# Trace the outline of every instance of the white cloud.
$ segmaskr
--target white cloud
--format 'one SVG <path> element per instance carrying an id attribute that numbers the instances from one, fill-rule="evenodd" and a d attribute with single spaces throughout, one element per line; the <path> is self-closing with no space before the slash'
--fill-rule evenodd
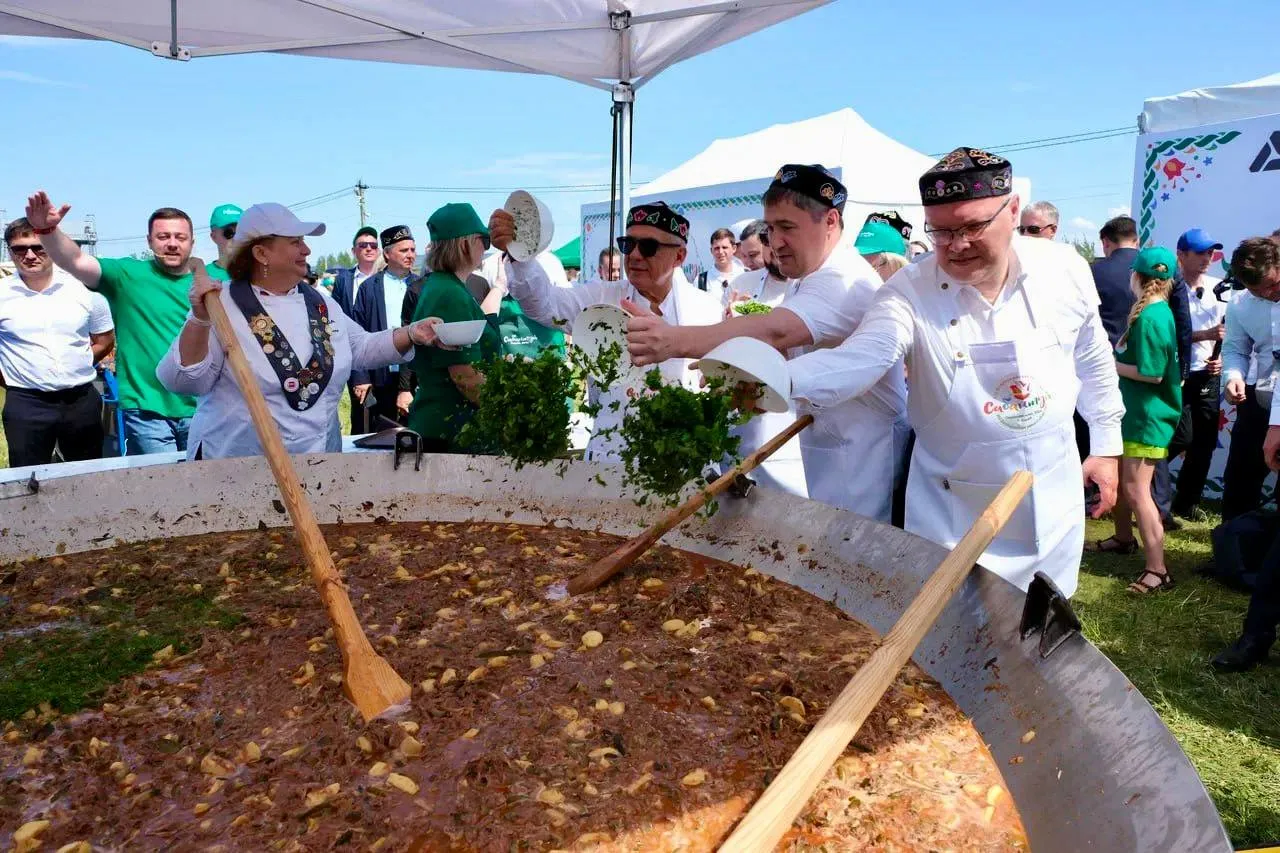
<path id="1" fill-rule="evenodd" d="M 1009 87 L 1009 91 L 1014 94 L 1026 94 L 1038 90 L 1039 86 L 1029 81 L 1014 81 Z"/>
<path id="2" fill-rule="evenodd" d="M 6 70 L 0 70 L 0 81 L 7 81 L 37 85 L 70 88 L 84 88 L 81 84 L 55 80 L 34 75 L 22 71 Z"/>
<path id="3" fill-rule="evenodd" d="M 1109 219 L 1119 216 L 1127 216 L 1131 215 L 1131 210 L 1129 205 L 1124 205 L 1107 209 L 1107 215 Z"/>
<path id="4" fill-rule="evenodd" d="M 20 48 L 40 48 L 61 46 L 72 43 L 72 39 L 66 39 L 30 36 L 0 35 L 0 45 L 7 47 Z"/>
<path id="5" fill-rule="evenodd" d="M 602 173 L 607 181 L 608 170 L 607 156 L 600 153 L 566 152 L 535 152 L 507 158 L 501 158 L 482 168 L 469 170 L 459 173 L 470 176 L 494 175 L 499 176 L 531 176 L 554 177 L 567 183 L 583 182 L 588 183 L 598 182 Z M 567 178 L 589 176 L 586 181 L 572 181 Z"/>
<path id="6" fill-rule="evenodd" d="M 1098 225 L 1085 217 L 1078 216 L 1073 218 L 1068 222 L 1068 226 L 1072 229 L 1078 231 L 1098 231 Z"/>

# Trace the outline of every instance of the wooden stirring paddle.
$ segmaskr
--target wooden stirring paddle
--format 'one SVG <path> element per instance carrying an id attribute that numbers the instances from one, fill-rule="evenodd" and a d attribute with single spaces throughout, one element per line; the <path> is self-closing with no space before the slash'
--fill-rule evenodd
<path id="1" fill-rule="evenodd" d="M 260 388 L 217 293 L 205 293 L 204 304 L 226 353 L 226 358 L 247 405 L 257 434 L 295 528 L 303 553 L 332 623 L 343 660 L 343 690 L 367 721 L 393 706 L 409 700 L 411 688 L 371 646 L 357 618 L 317 522 Z M 203 274 L 204 264 L 193 257 L 195 275 Z"/>
<path id="2" fill-rule="evenodd" d="M 738 477 L 752 470 L 814 421 L 812 415 L 803 415 L 743 460 L 735 467 L 718 478 L 680 506 L 669 511 L 653 525 L 569 581 L 567 588 L 569 594 L 576 595 L 593 590 L 630 565 L 651 548 L 663 536 L 695 513 L 713 497 L 726 491 Z"/>
<path id="3" fill-rule="evenodd" d="M 1029 471 L 1016 472 L 929 578 L 878 647 L 856 673 L 720 849 L 720 853 L 766 853 L 773 850 L 806 805 L 814 790 L 860 729 L 864 722 L 984 551 L 1006 523 L 1034 481 Z"/>

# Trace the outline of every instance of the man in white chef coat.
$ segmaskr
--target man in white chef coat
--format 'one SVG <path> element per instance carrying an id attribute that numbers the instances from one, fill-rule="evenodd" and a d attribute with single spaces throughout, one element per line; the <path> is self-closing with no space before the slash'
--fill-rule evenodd
<path id="1" fill-rule="evenodd" d="M 618 281 L 598 281 L 557 288 L 536 260 L 511 262 L 507 288 L 529 318 L 546 326 L 570 330 L 575 318 L 586 309 L 599 304 L 619 305 L 626 300 L 680 325 L 712 324 L 721 319 L 723 310 L 719 299 L 694 287 L 678 272 L 687 255 L 688 220 L 663 202 L 633 206 L 628 213 L 626 233 L 616 241 L 623 257 L 626 279 Z M 619 462 L 621 446 L 616 430 L 625 414 L 625 388 L 596 389 L 599 408 L 585 458 L 594 461 Z M 689 359 L 672 358 L 658 365 L 667 383 L 679 383 L 696 392 L 702 380 Z M 491 245 L 504 252 L 515 235 L 514 217 L 502 209 L 493 212 L 490 221 Z"/>
<path id="2" fill-rule="evenodd" d="M 761 339 L 794 359 L 816 348 L 836 346 L 854 331 L 872 302 L 882 279 L 843 237 L 843 210 L 848 193 L 842 183 L 821 165 L 782 165 L 763 198 L 769 245 L 780 273 L 789 280 L 782 301 L 770 313 L 735 317 L 708 328 L 675 327 L 658 317 L 638 316 L 629 320 L 628 347 L 637 364 L 653 363 L 680 356 L 700 357 L 730 338 L 745 336 Z M 891 517 L 893 483 L 900 476 L 906 439 L 906 393 L 901 359 L 879 375 L 866 395 L 846 397 L 840 405 L 814 411 L 815 423 L 798 436 L 808 497 L 888 523 Z M 810 409 L 806 402 L 796 408 L 801 415 Z"/>
<path id="3" fill-rule="evenodd" d="M 1015 470 L 1029 469 L 1036 479 L 1031 491 L 980 561 L 1025 591 L 1037 570 L 1046 572 L 1067 596 L 1075 591 L 1084 535 L 1083 480 L 1098 485 L 1102 497 L 1093 517 L 1107 513 L 1116 501 L 1123 409 L 1112 351 L 1098 314 L 1098 300 L 1088 266 L 1071 247 L 1045 240 L 1014 238 L 1021 202 L 1012 192 L 1012 166 L 1002 158 L 977 149 L 959 148 L 941 160 L 919 180 L 927 232 L 938 249 L 934 255 L 898 272 L 882 289 L 855 333 L 838 347 L 790 361 L 793 395 L 822 411 L 873 388 L 885 372 L 905 357 L 910 377 L 909 416 L 916 433 L 906 497 L 906 529 L 946 546 L 954 546 Z M 1076 448 L 1072 414 L 1077 408 L 1089 425 L 1092 455 L 1081 464 Z"/>

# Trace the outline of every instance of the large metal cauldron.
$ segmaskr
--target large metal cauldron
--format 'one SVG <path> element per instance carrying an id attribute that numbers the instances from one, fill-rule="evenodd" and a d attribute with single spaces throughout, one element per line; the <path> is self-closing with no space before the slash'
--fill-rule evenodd
<path id="1" fill-rule="evenodd" d="M 1036 853 L 1229 851 L 1231 847 L 1215 809 L 1191 765 L 1147 701 L 1097 649 L 1077 635 L 1043 661 L 1035 639 L 1018 639 L 1024 595 L 987 571 L 976 571 L 966 581 L 914 657 L 945 688 L 978 728 L 1004 774 Z M 0 501 L 0 559 L 96 549 L 112 543 L 289 524 L 268 468 L 260 458 L 136 467 L 46 479 L 35 494 L 14 496 L 14 482 Z M 390 453 L 298 456 L 295 462 L 321 522 L 374 520 L 511 521 L 633 534 L 652 516 L 594 478 L 601 468 L 577 462 L 562 477 L 537 466 L 514 472 L 499 460 L 448 456 L 424 456 L 421 472 L 408 463 L 394 471 Z M 764 571 L 835 604 L 876 631 L 886 631 L 945 553 L 932 542 L 824 505 L 757 488 L 747 500 L 726 500 L 711 522 L 692 521 L 666 539 L 671 545 Z M 1020 737 L 1032 728 L 1037 736 L 1025 745 Z"/>

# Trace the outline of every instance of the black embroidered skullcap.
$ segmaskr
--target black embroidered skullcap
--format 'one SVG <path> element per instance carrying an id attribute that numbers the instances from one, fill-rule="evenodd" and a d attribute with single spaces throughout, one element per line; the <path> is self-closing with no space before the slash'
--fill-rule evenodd
<path id="1" fill-rule="evenodd" d="M 672 234 L 687 242 L 690 225 L 689 221 L 662 201 L 638 205 L 632 207 L 629 212 L 628 225 L 648 225 Z"/>
<path id="2" fill-rule="evenodd" d="M 1012 165 L 1002 157 L 979 149 L 962 147 L 956 149 L 941 159 L 919 179 L 922 204 L 928 206 L 1006 195 L 1012 192 Z"/>
<path id="3" fill-rule="evenodd" d="M 897 211 L 873 212 L 867 218 L 864 225 L 873 222 L 881 222 L 889 225 L 895 229 L 902 236 L 904 240 L 909 241 L 913 228 L 911 224 L 901 217 Z"/>
<path id="4" fill-rule="evenodd" d="M 769 189 L 786 189 L 812 199 L 842 212 L 847 198 L 847 190 L 841 182 L 830 170 L 819 164 L 808 165 L 786 164 L 781 167 L 775 175 Z"/>
<path id="5" fill-rule="evenodd" d="M 383 230 L 380 235 L 380 241 L 383 249 L 386 249 L 398 242 L 405 240 L 412 240 L 413 236 L 408 226 L 402 225 L 397 225 Z"/>

